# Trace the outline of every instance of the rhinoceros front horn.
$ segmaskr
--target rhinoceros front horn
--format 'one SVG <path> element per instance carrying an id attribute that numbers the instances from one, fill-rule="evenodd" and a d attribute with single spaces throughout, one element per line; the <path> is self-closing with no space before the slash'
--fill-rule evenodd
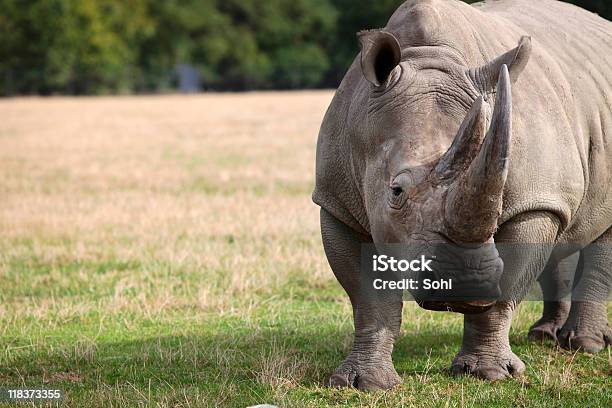
<path id="1" fill-rule="evenodd" d="M 467 243 L 480 243 L 487 242 L 493 235 L 497 227 L 497 222 L 501 212 L 503 191 L 508 171 L 508 160 L 512 129 L 512 106 L 511 83 L 508 69 L 506 65 L 502 65 L 499 75 L 496 100 L 490 128 L 481 147 L 476 156 L 467 169 L 450 186 L 446 202 L 446 219 L 447 235 L 456 242 Z M 475 114 L 473 108 L 468 117 Z M 479 106 L 481 102 L 477 101 L 475 106 Z"/>

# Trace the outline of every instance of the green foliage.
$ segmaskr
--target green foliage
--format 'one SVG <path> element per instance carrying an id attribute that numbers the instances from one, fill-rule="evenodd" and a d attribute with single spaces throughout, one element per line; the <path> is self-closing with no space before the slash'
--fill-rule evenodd
<path id="1" fill-rule="evenodd" d="M 59 93 L 77 94 L 162 91 L 174 87 L 177 64 L 192 64 L 200 70 L 204 85 L 208 89 L 252 89 L 336 86 L 357 52 L 355 33 L 361 29 L 383 26 L 402 0 L 231 0 L 0 0 L 0 94 Z M 569 0 L 607 18 L 612 18 L 612 3 L 606 0 Z"/>
<path id="2" fill-rule="evenodd" d="M 612 3 L 608 0 L 563 0 L 569 2 L 596 13 L 603 17 L 607 19 L 612 19 Z"/>
<path id="3" fill-rule="evenodd" d="M 132 68 L 137 48 L 131 46 L 151 32 L 151 21 L 147 11 L 146 0 L 115 1 L 111 0 L 40 0 L 27 2 L 16 0 L 1 0 L 2 15 L 0 19 L 0 70 L 5 78 L 5 93 L 50 93 L 54 92 L 85 93 L 115 92 L 130 89 Z"/>

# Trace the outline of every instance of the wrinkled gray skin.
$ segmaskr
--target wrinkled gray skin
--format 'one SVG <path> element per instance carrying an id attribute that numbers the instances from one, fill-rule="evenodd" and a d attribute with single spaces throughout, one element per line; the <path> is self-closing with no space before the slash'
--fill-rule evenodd
<path id="1" fill-rule="evenodd" d="M 465 315 L 463 344 L 450 369 L 455 374 L 470 374 L 493 380 L 523 373 L 525 366 L 511 350 L 508 335 L 513 310 L 537 277 L 549 289 L 559 282 L 556 263 L 573 254 L 561 249 L 551 256 L 553 245 L 571 243 L 583 248 L 586 244 L 612 242 L 612 24 L 577 7 L 552 0 L 503 0 L 470 6 L 456 0 L 409 0 L 398 8 L 384 29 L 360 33 L 361 52 L 347 73 L 326 114 L 319 134 L 314 201 L 321 206 L 321 230 L 327 258 L 336 276 L 352 301 L 355 327 L 354 349 L 329 379 L 332 386 L 355 386 L 363 390 L 387 389 L 401 382 L 390 357 L 400 329 L 402 302 L 400 296 L 363 296 L 360 287 L 360 247 L 361 243 L 449 242 L 476 245 L 487 243 L 537 243 L 529 254 L 505 266 L 501 279 L 510 288 L 515 300 L 441 306 L 460 312 L 479 310 L 483 313 Z M 595 250 L 581 269 L 584 298 L 580 301 L 546 302 L 543 317 L 532 327 L 529 337 L 537 341 L 550 337 L 566 347 L 596 353 L 611 342 L 604 300 L 608 297 L 612 254 Z"/>

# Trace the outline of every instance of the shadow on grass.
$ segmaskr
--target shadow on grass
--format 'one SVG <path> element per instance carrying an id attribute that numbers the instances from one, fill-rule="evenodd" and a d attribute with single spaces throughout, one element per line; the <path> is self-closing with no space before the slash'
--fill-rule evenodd
<path id="1" fill-rule="evenodd" d="M 321 327 L 298 327 L 294 325 L 256 328 L 252 330 L 218 326 L 213 330 L 203 330 L 184 335 L 168 335 L 124 342 L 85 341 L 57 346 L 39 344 L 36 348 L 10 351 L 3 360 L 6 364 L 0 365 L 0 383 L 14 385 L 20 384 L 33 385 L 47 384 L 63 386 L 68 391 L 79 393 L 84 390 L 92 390 L 104 385 L 113 388 L 127 384 L 145 391 L 153 383 L 158 391 L 165 388 L 195 387 L 213 397 L 220 397 L 228 387 L 244 399 L 258 401 L 277 387 L 288 386 L 317 387 L 324 385 L 328 377 L 349 351 L 352 338 L 352 328 L 322 323 Z M 446 359 L 450 353 L 447 345 L 459 345 L 459 334 L 425 334 L 404 335 L 398 342 L 393 355 L 401 375 L 410 375 L 431 369 L 431 359 Z"/>

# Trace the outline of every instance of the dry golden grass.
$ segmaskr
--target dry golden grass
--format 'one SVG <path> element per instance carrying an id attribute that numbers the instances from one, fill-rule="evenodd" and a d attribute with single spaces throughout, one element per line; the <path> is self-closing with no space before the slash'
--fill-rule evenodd
<path id="1" fill-rule="evenodd" d="M 127 275 L 118 270 L 108 310 L 135 308 L 148 314 L 187 302 L 202 308 L 227 306 L 227 302 L 251 290 L 272 286 L 287 278 L 287 269 L 309 269 L 308 279 L 330 278 L 317 246 L 302 243 L 318 235 L 317 209 L 309 199 L 314 173 L 314 147 L 322 115 L 331 98 L 331 92 L 304 92 L 300 93 L 271 93 L 105 98 L 29 98 L 0 100 L 0 194 L 0 231 L 3 237 L 2 253 L 5 258 L 35 257 L 39 262 L 50 265 L 114 259 L 142 262 L 146 267 Z M 202 279 L 190 288 L 180 288 L 181 281 L 160 279 L 161 286 L 146 288 L 147 269 L 156 272 L 155 261 L 173 270 L 185 269 L 202 274 Z M 100 306 L 91 302 L 68 306 L 53 298 L 41 298 L 35 308 L 12 308 L 42 318 L 49 307 L 63 314 L 78 313 Z M 70 285 L 75 274 L 63 278 L 60 269 L 34 278 L 32 285 Z M 138 290 L 139 296 L 124 296 Z"/>

